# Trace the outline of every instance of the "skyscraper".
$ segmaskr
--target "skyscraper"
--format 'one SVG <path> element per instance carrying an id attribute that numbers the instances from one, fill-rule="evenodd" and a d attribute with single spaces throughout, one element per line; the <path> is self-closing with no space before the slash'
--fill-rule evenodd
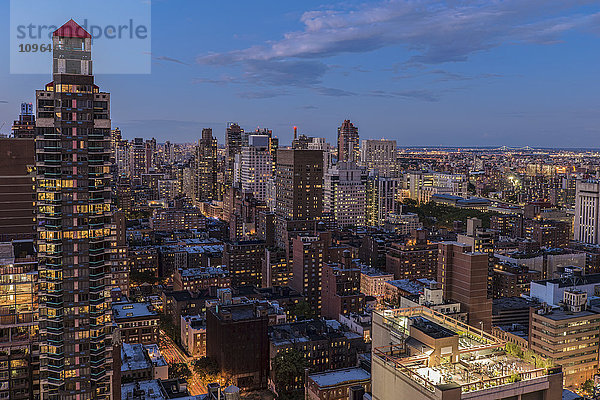
<path id="1" fill-rule="evenodd" d="M 346 161 L 358 162 L 360 153 L 358 128 L 353 125 L 349 120 L 345 120 L 338 129 L 338 162 L 348 162 Z"/>
<path id="2" fill-rule="evenodd" d="M 304 231 L 314 229 L 316 221 L 321 219 L 323 211 L 323 155 L 321 150 L 308 150 L 287 149 L 277 151 L 276 183 L 276 205 L 275 209 L 276 221 L 276 239 L 278 247 L 289 248 L 288 231 Z"/>
<path id="3" fill-rule="evenodd" d="M 364 168 L 359 167 L 356 163 L 350 162 L 339 162 L 325 173 L 324 186 L 324 212 L 331 213 L 337 226 L 341 228 L 349 226 L 365 226 L 366 208 L 366 184 L 367 176 Z"/>
<path id="4" fill-rule="evenodd" d="M 360 161 L 363 166 L 370 170 L 374 169 L 384 176 L 396 176 L 397 172 L 397 155 L 396 140 L 385 140 L 362 140 L 361 147 Z"/>
<path id="5" fill-rule="evenodd" d="M 37 92 L 36 150 L 39 273 L 40 289 L 39 299 L 40 361 L 41 399 L 110 399 L 112 371 L 112 332 L 110 298 L 107 285 L 110 278 L 111 213 L 110 164 L 110 94 L 99 90 L 92 74 L 91 35 L 71 20 L 53 33 L 53 81 Z"/>
<path id="6" fill-rule="evenodd" d="M 225 139 L 226 151 L 225 179 L 225 183 L 231 185 L 233 181 L 235 160 L 235 156 L 241 152 L 242 144 L 243 129 L 236 123 L 230 123 L 226 130 L 226 135 Z"/>
<path id="7" fill-rule="evenodd" d="M 589 180 L 587 181 L 578 181 L 576 185 L 576 201 L 574 225 L 574 240 L 589 244 L 600 244 L 600 182 Z"/>
<path id="8" fill-rule="evenodd" d="M 202 130 L 202 136 L 198 143 L 196 150 L 196 166 L 197 180 L 196 203 L 208 200 L 214 200 L 217 196 L 217 140 L 212 135 L 212 129 L 206 128 Z"/>
<path id="9" fill-rule="evenodd" d="M 244 193 L 252 193 L 255 198 L 262 201 L 267 201 L 267 185 L 272 176 L 272 156 L 269 150 L 269 136 L 262 136 L 249 135 L 249 145 L 242 147 L 240 159 L 240 184 L 241 188 Z"/>

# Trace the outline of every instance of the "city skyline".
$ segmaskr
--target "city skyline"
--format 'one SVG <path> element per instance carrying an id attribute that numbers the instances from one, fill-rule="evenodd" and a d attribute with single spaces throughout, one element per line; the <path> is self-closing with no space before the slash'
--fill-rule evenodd
<path id="1" fill-rule="evenodd" d="M 556 48 L 575 32 L 590 38 L 597 18 L 594 1 L 565 6 L 554 0 L 443 3 L 430 0 L 387 0 L 369 3 L 276 5 L 267 13 L 245 3 L 230 14 L 217 4 L 217 18 L 200 27 L 220 38 L 220 19 L 229 16 L 230 33 L 252 32 L 229 43 L 224 39 L 203 46 L 181 33 L 186 17 L 166 37 L 156 33 L 156 21 L 174 21 L 172 2 L 106 0 L 89 7 L 78 0 L 32 4 L 11 0 L 10 41 L 14 50 L 13 31 L 23 31 L 19 54 L 9 54 L 11 87 L 34 93 L 10 118 L 10 131 L 0 137 L 0 399 L 19 400 L 221 400 L 381 400 L 600 399 L 600 149 L 594 138 L 562 133 L 558 150 L 552 137 L 495 135 L 503 143 L 479 143 L 483 136 L 461 144 L 481 119 L 501 130 L 497 120 L 476 111 L 460 121 L 471 128 L 444 138 L 416 132 L 405 139 L 406 121 L 398 103 L 440 105 L 459 119 L 467 106 L 451 96 L 477 92 L 475 81 L 503 80 L 512 91 L 504 72 L 490 77 L 481 69 L 449 75 L 448 65 L 467 65 L 483 54 L 498 56 L 506 45 Z M 475 83 L 442 96 L 422 91 L 396 91 L 383 72 L 391 54 L 401 47 L 407 60 L 393 72 L 437 77 L 436 85 Z M 322 108 L 302 107 L 314 115 L 305 126 L 285 114 L 294 101 L 311 102 L 323 96 L 334 100 Z M 525 94 L 505 104 L 490 85 L 469 100 L 484 108 L 501 102 L 503 110 L 529 101 Z M 539 107 L 593 105 L 593 98 L 542 97 L 543 90 L 531 91 Z M 219 76 L 183 84 L 188 77 L 176 68 L 218 71 Z M 242 16 L 258 26 L 264 17 L 283 15 L 262 31 L 234 24 Z M 445 120 L 421 111 L 412 113 L 424 130 Z M 170 57 L 148 52 L 150 39 L 158 36 L 159 50 L 171 38 Z M 378 67 L 357 71 L 354 58 L 364 55 Z M 566 113 L 553 115 L 564 122 L 555 131 L 574 123 Z M 585 76 L 572 71 L 562 74 L 582 83 Z M 343 75 L 346 68 L 366 77 L 362 80 Z M 410 141 L 450 141 L 439 147 Z M 190 18 L 204 6 L 195 3 L 187 14 Z M 73 14 L 55 27 L 57 14 Z M 200 122 L 207 115 L 226 124 Z M 254 128 L 248 118 L 268 122 Z M 545 76 L 522 76 L 530 83 Z M 415 76 L 396 79 L 410 85 Z M 50 46 L 40 33 L 50 31 Z M 284 24 L 296 18 L 301 27 Z M 330 86 L 334 73 L 343 78 Z M 194 55 L 210 47 L 221 50 Z M 34 75 L 46 69 L 52 77 Z M 182 50 L 194 65 L 179 56 Z"/>
<path id="2" fill-rule="evenodd" d="M 211 127 L 219 143 L 223 143 L 227 122 L 234 121 L 246 129 L 268 127 L 284 143 L 291 142 L 293 125 L 309 136 L 324 137 L 333 144 L 339 122 L 349 118 L 360 130 L 362 138 L 397 140 L 399 146 L 465 146 L 600 147 L 590 136 L 598 132 L 598 84 L 594 76 L 599 57 L 596 22 L 599 17 L 596 1 L 566 5 L 557 1 L 544 2 L 462 3 L 450 7 L 438 2 L 411 3 L 398 1 L 323 5 L 315 1 L 298 4 L 242 3 L 209 6 L 182 1 L 174 8 L 171 2 L 153 2 L 153 62 L 151 75 L 101 75 L 107 89 L 114 93 L 115 111 L 113 126 L 121 128 L 124 137 L 156 137 L 158 141 L 193 142 L 200 138 L 202 129 Z M 0 84 L 5 90 L 0 101 L 0 133 L 7 133 L 22 101 L 32 102 L 31 93 L 22 88 L 39 85 L 40 75 L 9 75 L 7 64 L 0 68 Z M 154 108 L 151 92 L 159 87 L 169 101 Z M 170 23 L 182 7 L 188 12 L 175 24 Z M 8 43 L 3 40 L 0 50 L 7 50 Z"/>

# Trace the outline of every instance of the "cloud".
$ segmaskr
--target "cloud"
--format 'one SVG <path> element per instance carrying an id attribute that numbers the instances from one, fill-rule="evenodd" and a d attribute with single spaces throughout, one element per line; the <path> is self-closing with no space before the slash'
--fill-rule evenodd
<path id="1" fill-rule="evenodd" d="M 592 31 L 597 28 L 600 13 L 584 14 L 579 11 L 581 5 L 598 3 L 592 0 L 575 0 L 567 2 L 563 0 L 466 0 L 458 1 L 424 0 L 419 1 L 397 0 L 385 0 L 374 2 L 367 2 L 355 7 L 344 6 L 305 12 L 300 19 L 304 29 L 284 33 L 283 38 L 247 48 L 228 52 L 208 54 L 197 58 L 199 64 L 219 66 L 240 65 L 251 79 L 267 84 L 282 85 L 307 85 L 318 83 L 327 70 L 327 66 L 316 60 L 348 53 L 366 53 L 386 47 L 395 46 L 407 49 L 411 55 L 402 67 L 465 61 L 473 54 L 491 49 L 507 43 L 527 43 L 550 44 L 558 42 L 564 33 L 579 29 Z M 287 73 L 277 70 L 295 68 L 293 73 Z"/>
<path id="2" fill-rule="evenodd" d="M 328 96 L 339 97 L 343 97 L 354 96 L 357 94 L 356 93 L 349 91 L 344 90 L 335 88 L 323 87 L 316 87 L 312 89 L 318 93 L 322 95 Z"/>
<path id="3" fill-rule="evenodd" d="M 150 55 L 153 60 L 164 61 L 176 63 L 184 65 L 189 65 L 189 64 L 181 60 L 175 58 L 164 56 L 155 56 L 150 52 L 143 52 L 143 54 Z"/>
<path id="4" fill-rule="evenodd" d="M 328 66 L 320 61 L 290 60 L 250 60 L 245 64 L 246 68 L 243 78 L 250 83 L 277 86 L 286 85 L 302 87 L 306 87 L 320 83 L 323 76 L 328 70 Z"/>
<path id="5" fill-rule="evenodd" d="M 246 99 L 262 99 L 271 98 L 288 94 L 288 92 L 284 90 L 261 90 L 257 91 L 250 91 L 238 93 L 238 97 Z"/>
<path id="6" fill-rule="evenodd" d="M 0 104 L 8 104 L 9 102 L 8 101 L 0 100 Z"/>
<path id="7" fill-rule="evenodd" d="M 313 105 L 305 105 L 301 107 L 299 107 L 305 110 L 314 110 L 318 109 L 318 107 Z"/>
<path id="8" fill-rule="evenodd" d="M 184 65 L 189 65 L 189 64 L 185 62 L 178 59 L 173 58 L 165 56 L 156 56 L 158 57 L 153 57 L 153 59 L 161 61 L 164 61 L 176 63 Z"/>
<path id="9" fill-rule="evenodd" d="M 267 60 L 291 58 L 318 58 L 347 53 L 361 53 L 392 45 L 407 45 L 418 53 L 417 59 L 432 63 L 464 60 L 474 52 L 489 49 L 508 41 L 551 42 L 559 38 L 562 33 L 579 27 L 590 26 L 597 14 L 589 15 L 574 14 L 567 16 L 556 17 L 556 12 L 569 12 L 585 1 L 565 2 L 561 0 L 528 0 L 488 1 L 478 0 L 455 2 L 445 2 L 433 0 L 413 1 L 390 0 L 367 4 L 353 10 L 336 10 L 310 11 L 303 14 L 301 21 L 305 25 L 304 30 L 286 33 L 283 39 L 246 49 L 200 57 L 198 62 L 219 65 L 248 60 Z"/>
<path id="10" fill-rule="evenodd" d="M 414 90 L 392 91 L 377 90 L 373 90 L 367 93 L 370 96 L 376 97 L 393 98 L 400 98 L 414 100 L 419 100 L 429 102 L 435 102 L 439 101 L 440 97 L 440 93 L 429 90 Z"/>

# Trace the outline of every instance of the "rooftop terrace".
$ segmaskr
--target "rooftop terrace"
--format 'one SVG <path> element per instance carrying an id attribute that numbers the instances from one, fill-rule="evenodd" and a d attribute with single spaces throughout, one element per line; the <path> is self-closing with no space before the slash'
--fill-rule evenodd
<path id="1" fill-rule="evenodd" d="M 547 370 L 539 368 L 505 352 L 505 342 L 485 332 L 425 307 L 416 307 L 394 310 L 374 311 L 381 317 L 384 326 L 390 330 L 394 338 L 403 338 L 400 343 L 373 348 L 373 356 L 383 361 L 428 390 L 434 392 L 436 386 L 452 384 L 460 386 L 463 393 L 486 389 L 518 381 L 524 381 L 543 377 L 548 374 Z M 447 347 L 435 350 L 431 344 L 425 344 L 410 336 L 412 329 L 417 329 L 434 340 L 458 337 L 458 347 L 449 351 Z M 449 346 L 446 342 L 442 346 Z"/>

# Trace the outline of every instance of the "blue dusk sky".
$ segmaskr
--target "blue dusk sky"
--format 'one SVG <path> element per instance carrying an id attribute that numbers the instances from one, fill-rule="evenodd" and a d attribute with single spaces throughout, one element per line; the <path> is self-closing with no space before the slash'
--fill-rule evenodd
<path id="1" fill-rule="evenodd" d="M 203 127 L 210 127 L 221 144 L 227 122 L 236 121 L 245 129 L 271 128 L 284 144 L 290 143 L 294 124 L 299 132 L 335 141 L 337 125 L 349 118 L 358 126 L 361 138 L 394 138 L 400 146 L 487 146 L 600 147 L 600 1 L 552 0 L 405 1 L 401 0 L 377 1 L 265 1 L 154 0 L 151 4 L 151 74 L 97 74 L 95 82 L 112 96 L 112 126 L 121 128 L 125 137 L 155 137 L 158 141 L 189 142 L 197 140 Z M 51 80 L 49 61 L 46 75 L 9 74 L 9 0 L 0 0 L 0 19 L 6 31 L 0 45 L 0 117 L 1 133 L 8 133 L 22 101 L 34 102 L 35 91 Z"/>

